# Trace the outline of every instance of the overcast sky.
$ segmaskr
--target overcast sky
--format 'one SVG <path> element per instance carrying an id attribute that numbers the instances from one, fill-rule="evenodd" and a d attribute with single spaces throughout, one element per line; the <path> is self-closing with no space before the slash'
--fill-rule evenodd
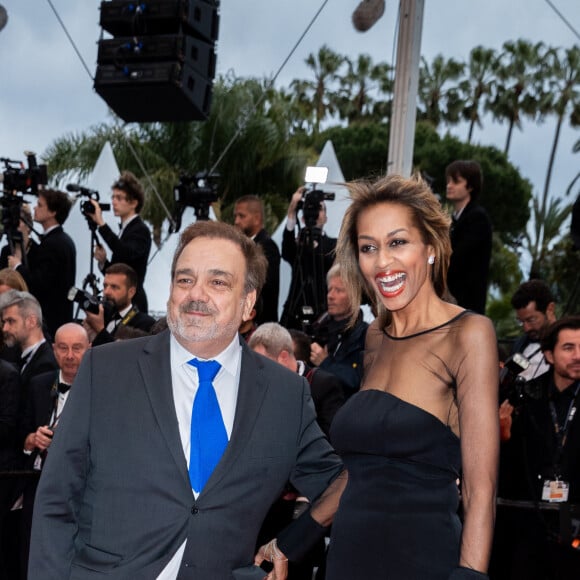
<path id="1" fill-rule="evenodd" d="M 93 91 L 91 77 L 95 69 L 100 1 L 92 0 L 52 0 L 53 5 L 69 31 L 88 67 L 86 71 L 67 38 L 47 0 L 0 0 L 8 12 L 8 24 L 0 33 L 0 157 L 23 159 L 23 150 L 34 150 L 40 157 L 52 140 L 70 132 L 79 132 L 107 119 L 107 106 Z M 505 41 L 523 38 L 565 48 L 579 43 L 578 39 L 544 0 L 425 0 L 422 53 L 429 61 L 438 53 L 466 61 L 471 48 L 479 44 L 499 50 Z M 323 0 L 222 0 L 218 49 L 218 74 L 233 69 L 238 76 L 270 76 L 276 72 L 320 6 Z M 305 39 L 279 77 L 278 85 L 287 85 L 293 78 L 308 78 L 309 72 L 303 60 L 325 44 L 341 54 L 354 58 L 363 53 L 369 53 L 375 61 L 392 62 L 394 33 L 398 4 L 388 0 L 384 17 L 367 33 L 357 33 L 351 23 L 351 15 L 359 0 L 329 0 Z M 523 132 L 514 132 L 509 158 L 533 184 L 536 192 L 542 190 L 555 124 L 551 118 L 541 128 L 525 123 Z M 580 131 L 566 128 L 561 137 L 551 191 L 556 195 L 564 190 L 580 169 L 580 154 L 572 154 L 571 147 L 580 137 Z M 474 141 L 504 147 L 507 126 L 493 126 L 488 118 L 485 131 L 476 131 Z M 552 0 L 576 29 L 580 31 L 580 0 Z M 465 139 L 467 127 L 453 131 Z"/>

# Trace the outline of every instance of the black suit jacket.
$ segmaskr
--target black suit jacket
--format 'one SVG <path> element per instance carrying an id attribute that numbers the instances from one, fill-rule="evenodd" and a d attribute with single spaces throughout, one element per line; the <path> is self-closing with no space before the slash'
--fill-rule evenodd
<path id="1" fill-rule="evenodd" d="M 254 241 L 262 247 L 268 263 L 266 282 L 261 292 L 262 304 L 262 313 L 258 316 L 256 321 L 258 325 L 265 322 L 278 322 L 278 316 L 279 284 L 280 253 L 276 244 L 267 233 L 264 228 L 255 236 Z"/>
<path id="2" fill-rule="evenodd" d="M 26 392 L 30 381 L 34 376 L 53 370 L 58 370 L 58 367 L 51 344 L 47 340 L 39 346 L 20 374 L 20 382 Z"/>
<path id="3" fill-rule="evenodd" d="M 17 368 L 4 360 L 0 360 L 0 470 L 6 470 L 16 468 L 16 462 L 19 457 L 19 450 L 17 432 L 20 392 L 19 374 Z"/>
<path id="4" fill-rule="evenodd" d="M 317 421 L 325 435 L 329 436 L 330 427 L 336 413 L 345 402 L 348 389 L 347 385 L 336 376 L 319 368 L 311 368 L 306 366 L 304 375 L 307 379 L 310 385 L 312 397 L 317 415 Z"/>
<path id="5" fill-rule="evenodd" d="M 107 224 L 98 228 L 99 233 L 110 249 L 112 253 L 111 259 L 104 264 L 103 271 L 110 265 L 116 263 L 124 263 L 132 267 L 138 275 L 139 283 L 134 301 L 142 312 L 148 312 L 147 298 L 143 286 L 146 274 L 148 260 L 152 242 L 150 230 L 138 215 L 128 224 L 120 238 L 115 234 Z"/>
<path id="6" fill-rule="evenodd" d="M 313 501 L 341 471 L 341 464 L 318 426 L 307 382 L 296 374 L 251 351 L 243 342 L 238 396 L 232 434 L 224 454 L 197 500 L 193 495 L 178 426 L 172 390 L 169 331 L 153 336 L 92 348 L 85 354 L 56 432 L 37 492 L 31 545 L 30 570 L 45 580 L 106 578 L 114 580 L 157 577 L 181 544 L 187 540 L 178 578 L 182 580 L 196 579 L 231 580 L 236 569 L 252 570 L 257 533 L 270 505 L 280 496 L 287 480 Z"/>
<path id="7" fill-rule="evenodd" d="M 18 272 L 23 276 L 31 292 L 39 301 L 46 326 L 52 337 L 61 325 L 73 320 L 73 303 L 68 300 L 68 293 L 71 287 L 75 285 L 76 275 L 76 250 L 75 245 L 71 237 L 65 233 L 62 227 L 58 226 L 47 234 L 43 236 L 40 244 L 32 243 L 27 255 L 28 266 L 21 264 L 18 268 Z"/>
<path id="8" fill-rule="evenodd" d="M 451 235 L 452 252 L 447 279 L 449 290 L 460 306 L 484 314 L 487 294 L 489 267 L 492 245 L 492 226 L 489 216 L 483 207 L 471 201 L 464 209 L 458 220 L 452 222 Z"/>

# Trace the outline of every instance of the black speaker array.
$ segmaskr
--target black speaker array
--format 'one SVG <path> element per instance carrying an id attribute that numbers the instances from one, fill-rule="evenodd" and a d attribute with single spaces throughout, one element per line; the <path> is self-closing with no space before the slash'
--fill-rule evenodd
<path id="1" fill-rule="evenodd" d="M 210 110 L 216 62 L 215 44 L 218 38 L 219 22 L 219 0 L 155 0 L 139 2 L 135 1 L 109 0 L 100 3 L 100 26 L 113 37 L 99 40 L 97 68 L 94 85 L 96 91 L 107 103 L 112 110 L 126 122 L 166 122 L 200 120 L 206 119 Z"/>

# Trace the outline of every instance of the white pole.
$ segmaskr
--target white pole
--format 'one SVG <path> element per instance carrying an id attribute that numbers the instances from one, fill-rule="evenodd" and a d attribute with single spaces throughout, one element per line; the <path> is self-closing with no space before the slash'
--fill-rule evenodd
<path id="1" fill-rule="evenodd" d="M 388 174 L 399 174 L 407 177 L 411 175 L 416 119 L 416 107 L 418 87 L 421 41 L 424 6 L 424 0 L 400 0 L 400 21 L 396 63 L 393 108 L 391 120 L 387 169 Z"/>

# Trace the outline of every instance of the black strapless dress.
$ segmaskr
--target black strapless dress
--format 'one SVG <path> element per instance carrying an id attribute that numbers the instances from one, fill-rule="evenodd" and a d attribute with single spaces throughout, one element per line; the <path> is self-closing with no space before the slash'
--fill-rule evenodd
<path id="1" fill-rule="evenodd" d="M 327 580 L 446 580 L 459 561 L 461 525 L 458 515 L 459 495 L 456 481 L 460 471 L 460 443 L 458 437 L 435 416 L 386 392 L 371 389 L 358 392 L 337 412 L 331 430 L 331 441 L 342 457 L 350 475 L 333 523 L 327 565 Z"/>

